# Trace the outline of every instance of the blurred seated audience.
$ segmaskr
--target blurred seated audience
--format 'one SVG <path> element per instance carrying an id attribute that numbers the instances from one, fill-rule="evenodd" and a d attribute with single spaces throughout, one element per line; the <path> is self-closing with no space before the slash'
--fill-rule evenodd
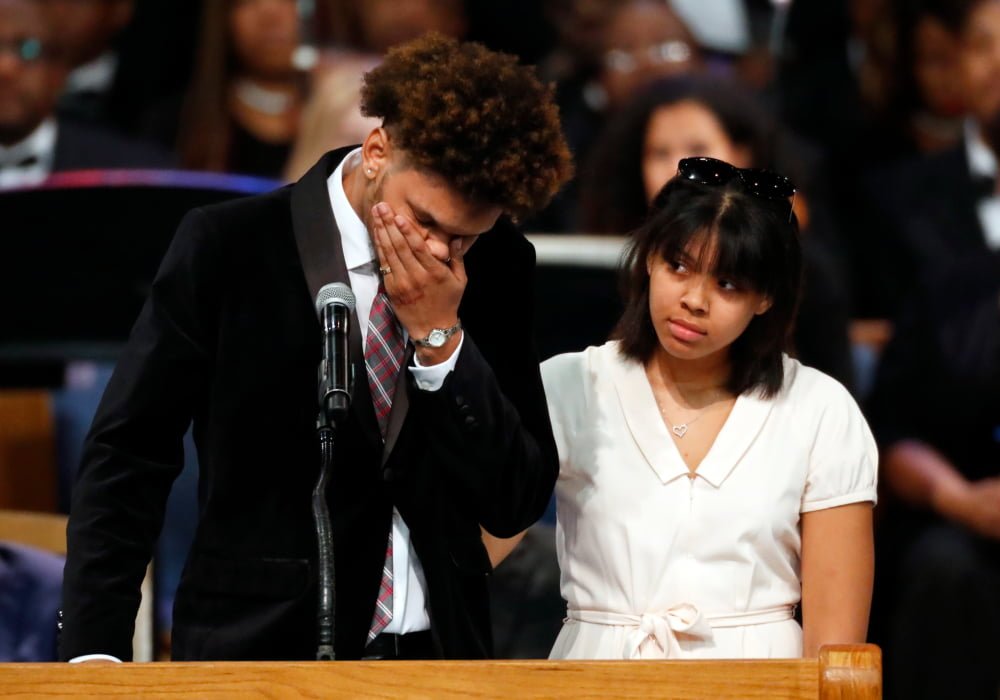
<path id="1" fill-rule="evenodd" d="M 383 55 L 390 48 L 430 32 L 434 32 L 460 39 L 466 35 L 468 28 L 468 20 L 463 0 L 368 0 L 361 2 L 354 0 L 319 0 L 317 10 L 322 23 L 318 29 L 323 39 L 337 47 Z"/>
<path id="2" fill-rule="evenodd" d="M 847 0 L 839 2 L 781 2 L 787 9 L 784 25 L 775 25 L 771 28 L 781 33 L 773 38 L 778 42 L 777 97 L 782 121 L 799 134 L 820 145 L 827 156 L 833 158 L 841 154 L 853 157 L 859 134 L 871 120 L 884 112 L 889 96 L 895 93 L 892 85 L 896 46 L 892 11 L 896 0 Z"/>
<path id="3" fill-rule="evenodd" d="M 284 178 L 289 181 L 297 180 L 324 153 L 334 148 L 359 143 L 380 122 L 360 114 L 360 91 L 364 73 L 376 66 L 382 55 L 392 47 L 431 32 L 461 39 L 466 34 L 468 26 L 464 3 L 460 0 L 375 0 L 359 3 L 348 0 L 326 0 L 318 3 L 316 16 L 318 40 L 333 47 L 323 51 L 311 74 L 309 96 L 302 109 L 299 128 L 284 169 Z"/>
<path id="4" fill-rule="evenodd" d="M 970 116 L 965 120 L 961 142 L 947 150 L 871 171 L 862 184 L 865 215 L 857 217 L 851 242 L 858 314 L 871 317 L 893 318 L 918 285 L 928 276 L 956 259 L 1000 249 L 1000 198 L 997 187 L 997 149 L 1000 144 L 1000 3 L 995 0 L 954 0 L 947 27 L 959 44 L 961 72 L 955 79 L 962 87 Z"/>
<path id="5" fill-rule="evenodd" d="M 21 545 L 0 541 L 0 662 L 36 662 L 57 660 L 56 645 L 57 614 L 60 604 L 64 557 Z"/>
<path id="6" fill-rule="evenodd" d="M 295 181 L 302 175 L 326 152 L 334 148 L 361 143 L 371 130 L 381 125 L 381 120 L 363 116 L 360 110 L 361 88 L 364 74 L 378 63 L 379 55 L 347 51 L 325 53 L 319 64 L 313 71 L 313 85 L 310 98 L 303 108 L 299 130 L 284 172 L 285 181 Z"/>
<path id="7" fill-rule="evenodd" d="M 898 3 L 897 19 L 898 45 L 896 92 L 889 128 L 881 130 L 880 141 L 896 144 L 899 153 L 906 154 L 934 152 L 955 146 L 962 139 L 962 127 L 966 109 L 966 98 L 960 80 L 955 80 L 961 69 L 960 61 L 961 55 L 958 39 L 949 27 L 955 23 L 956 3 L 952 0 L 913 0 Z"/>
<path id="8" fill-rule="evenodd" d="M 829 246 L 832 225 L 823 209 L 814 167 L 809 166 L 806 147 L 788 139 L 769 126 L 772 120 L 752 95 L 737 83 L 696 76 L 684 76 L 655 82 L 640 93 L 612 120 L 589 162 L 581 170 L 582 230 L 593 233 L 628 234 L 644 222 L 650 200 L 676 172 L 679 159 L 694 156 L 705 156 L 723 160 L 742 168 L 769 168 L 786 172 L 803 188 L 796 192 L 794 206 L 802 231 L 805 262 L 804 291 L 793 340 L 798 359 L 834 377 L 850 389 L 855 385 L 848 338 L 848 296 L 837 259 Z"/>
<path id="9" fill-rule="evenodd" d="M 897 309 L 895 278 L 881 279 L 882 259 L 873 263 L 872 254 L 897 256 L 896 245 L 881 246 L 883 224 L 874 223 L 882 217 L 867 210 L 867 199 L 881 200 L 886 179 L 891 182 L 899 178 L 891 172 L 898 167 L 901 173 L 909 170 L 909 163 L 901 167 L 893 163 L 954 148 L 961 142 L 967 101 L 961 74 L 961 50 L 955 26 L 961 10 L 956 0 L 909 0 L 891 3 L 894 32 L 894 57 L 882 109 L 867 111 L 867 121 L 841 129 L 842 140 L 832 156 L 832 180 L 836 185 L 837 213 L 846 231 L 851 235 L 844 248 L 853 259 L 854 315 L 866 319 L 852 327 L 852 339 L 878 353 L 892 332 L 889 318 Z M 905 210 L 910 203 L 903 201 L 894 206 Z M 868 182 L 870 171 L 877 174 Z"/>
<path id="10" fill-rule="evenodd" d="M 0 0 L 0 189 L 38 184 L 52 172 L 96 168 L 144 168 L 167 167 L 172 163 L 169 155 L 145 144 L 127 139 L 97 127 L 81 124 L 57 116 L 54 110 L 66 76 L 66 64 L 62 55 L 52 42 L 43 11 L 42 0 Z"/>
<path id="11" fill-rule="evenodd" d="M 306 97 L 306 80 L 293 64 L 293 57 L 300 40 L 300 24 L 296 0 L 220 0 L 204 3 L 194 76 L 185 96 L 166 100 L 149 115 L 145 132 L 165 145 L 174 144 L 182 166 L 188 169 L 246 174 L 277 178 L 281 176 L 298 131 L 300 114 Z"/>
<path id="12" fill-rule="evenodd" d="M 830 190 L 831 209 L 845 235 L 864 241 L 864 235 L 854 236 L 864 215 L 858 209 L 857 181 L 872 163 L 884 161 L 884 151 L 898 152 L 898 135 L 887 138 L 884 129 L 877 130 L 882 140 L 872 139 L 873 125 L 884 125 L 892 96 L 896 95 L 897 29 L 893 21 L 893 10 L 897 5 L 912 4 L 914 0 L 847 0 L 839 2 L 801 2 L 781 3 L 784 22 L 772 24 L 772 44 L 776 47 L 777 71 L 773 94 L 783 124 L 821 149 Z M 852 288 L 852 315 L 856 318 L 880 318 Z M 866 340 L 872 341 L 881 335 L 877 326 L 868 332 Z M 859 264 L 852 260 L 850 269 Z M 856 252 L 863 254 L 863 245 Z"/>
<path id="13" fill-rule="evenodd" d="M 702 66 L 702 54 L 690 30 L 668 3 L 655 0 L 618 0 L 574 3 L 567 0 L 550 0 L 549 11 L 560 34 L 560 44 L 543 66 L 550 77 L 556 80 L 563 128 L 576 162 L 585 164 L 608 118 L 630 99 L 636 90 L 658 78 L 700 71 Z M 579 182 L 574 181 L 555 198 L 550 206 L 527 226 L 531 229 L 550 232 L 576 232 L 584 229 L 578 217 Z"/>
<path id="14" fill-rule="evenodd" d="M 636 90 L 658 78 L 690 72 L 700 64 L 701 54 L 692 34 L 681 18 L 667 3 L 655 0 L 629 0 L 616 3 L 617 7 L 610 13 L 600 47 L 601 53 L 597 72 L 585 95 L 590 107 L 613 111 L 619 108 L 635 94 Z"/>
<path id="15" fill-rule="evenodd" d="M 133 0 L 42 0 L 52 43 L 58 48 L 70 70 L 58 105 L 58 114 L 76 119 L 107 125 L 111 120 L 111 101 L 119 66 L 119 59 L 114 47 L 115 37 L 131 22 L 134 6 Z"/>
<path id="16" fill-rule="evenodd" d="M 792 18 L 799 26 L 798 35 L 789 38 L 788 71 L 804 84 L 782 83 L 782 98 L 787 102 L 799 95 L 798 104 L 785 106 L 803 132 L 827 146 L 839 169 L 855 173 L 871 165 L 953 146 L 959 140 L 966 103 L 960 82 L 954 78 L 959 68 L 959 45 L 949 28 L 956 10 L 956 0 L 853 0 L 847 3 L 793 3 Z M 823 62 L 816 60 L 821 52 L 828 54 Z M 827 30 L 817 37 L 820 26 Z"/>
<path id="17" fill-rule="evenodd" d="M 929 698 L 997 699 L 1000 688 L 1000 500 L 1000 252 L 973 255 L 941 266 L 909 300 L 894 337 L 884 352 L 868 412 L 883 453 L 884 484 L 890 492 L 878 526 L 879 570 L 876 581 L 876 612 L 885 621 L 876 638 L 885 647 L 886 697 L 913 700 Z"/>

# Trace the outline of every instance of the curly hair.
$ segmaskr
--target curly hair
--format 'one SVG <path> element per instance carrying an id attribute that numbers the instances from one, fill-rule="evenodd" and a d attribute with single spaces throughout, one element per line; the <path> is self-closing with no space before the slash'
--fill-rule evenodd
<path id="1" fill-rule="evenodd" d="M 479 44 L 458 41 L 435 34 L 428 35 L 391 49 L 382 63 L 365 75 L 361 106 L 363 115 L 379 118 L 415 167 L 426 169 L 445 178 L 459 193 L 473 201 L 496 205 L 520 219 L 543 208 L 572 173 L 571 157 L 561 130 L 552 87 L 542 85 L 531 67 L 520 65 L 514 56 L 491 51 Z"/>

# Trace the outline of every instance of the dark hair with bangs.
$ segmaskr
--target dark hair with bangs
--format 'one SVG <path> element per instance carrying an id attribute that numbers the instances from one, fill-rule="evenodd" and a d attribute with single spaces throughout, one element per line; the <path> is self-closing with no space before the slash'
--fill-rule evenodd
<path id="1" fill-rule="evenodd" d="M 713 259 L 704 261 L 713 273 L 769 297 L 772 306 L 764 313 L 754 317 L 745 331 L 729 348 L 731 372 L 725 388 L 737 395 L 756 390 L 765 398 L 776 396 L 784 381 L 782 352 L 787 348 L 799 299 L 803 264 L 796 218 L 789 220 L 788 203 L 767 201 L 744 192 L 738 178 L 724 186 L 708 186 L 673 177 L 655 198 L 647 220 L 634 234 L 622 262 L 622 287 L 625 309 L 611 337 L 619 340 L 622 355 L 646 364 L 660 346 L 650 315 L 648 260 L 654 255 L 669 261 L 684 257 L 689 244 L 703 240 L 714 245 Z"/>

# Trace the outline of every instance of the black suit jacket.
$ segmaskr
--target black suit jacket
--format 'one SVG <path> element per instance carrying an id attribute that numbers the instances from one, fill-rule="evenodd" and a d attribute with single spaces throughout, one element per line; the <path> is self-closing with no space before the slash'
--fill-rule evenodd
<path id="1" fill-rule="evenodd" d="M 198 529 L 174 602 L 173 652 L 176 659 L 307 659 L 316 656 L 316 544 L 309 500 L 319 469 L 316 374 L 321 352 L 320 331 L 313 303 L 318 288 L 331 281 L 349 282 L 325 180 L 348 151 L 328 153 L 298 184 L 264 195 L 195 210 L 183 221 L 104 396 L 88 438 L 69 520 L 61 657 L 102 652 L 128 659 L 139 584 L 161 525 L 168 490 L 181 468 L 181 439 L 192 417 L 200 465 Z M 558 468 L 535 352 L 530 341 L 533 250 L 504 220 L 481 237 L 466 258 L 469 281 L 459 312 L 466 332 L 456 367 L 438 392 L 418 391 L 408 371 L 402 372 L 383 450 L 366 382 L 357 322 L 350 331 L 356 380 L 348 425 L 339 432 L 330 495 L 336 567 L 336 652 L 339 659 L 360 656 L 374 609 L 394 504 L 404 518 L 426 577 L 429 610 L 436 653 L 445 658 L 486 658 L 492 653 L 486 579 L 491 570 L 480 536 L 480 524 L 498 536 L 510 536 L 537 520 L 549 500 Z"/>
<path id="2" fill-rule="evenodd" d="M 976 188 L 972 180 L 964 141 L 956 147 L 940 153 L 906 161 L 873 173 L 866 181 L 865 214 L 857 224 L 864 234 L 855 241 L 856 281 L 859 297 L 855 315 L 894 317 L 918 287 L 941 269 L 967 256 L 988 253 L 983 230 L 978 217 Z"/>
<path id="3" fill-rule="evenodd" d="M 57 135 L 53 157 L 53 172 L 89 169 L 119 169 L 170 168 L 176 165 L 170 154 L 154 145 L 122 136 L 110 130 L 65 119 L 59 119 Z"/>

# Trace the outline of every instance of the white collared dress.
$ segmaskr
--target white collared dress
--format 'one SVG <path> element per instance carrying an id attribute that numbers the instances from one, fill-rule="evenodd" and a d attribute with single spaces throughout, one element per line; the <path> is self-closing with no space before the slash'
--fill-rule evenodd
<path id="1" fill-rule="evenodd" d="M 871 432 L 851 395 L 833 379 L 786 356 L 784 387 L 773 400 L 742 394 L 693 478 L 664 425 L 643 367 L 620 356 L 616 341 L 549 359 L 541 367 L 560 459 L 560 473 L 556 488 L 558 521 L 556 532 L 562 594 L 567 602 L 567 616 L 550 658 L 583 659 L 674 658 L 774 658 L 802 656 L 802 634 L 793 614 L 800 599 L 800 513 L 876 499 L 877 451 Z"/>

